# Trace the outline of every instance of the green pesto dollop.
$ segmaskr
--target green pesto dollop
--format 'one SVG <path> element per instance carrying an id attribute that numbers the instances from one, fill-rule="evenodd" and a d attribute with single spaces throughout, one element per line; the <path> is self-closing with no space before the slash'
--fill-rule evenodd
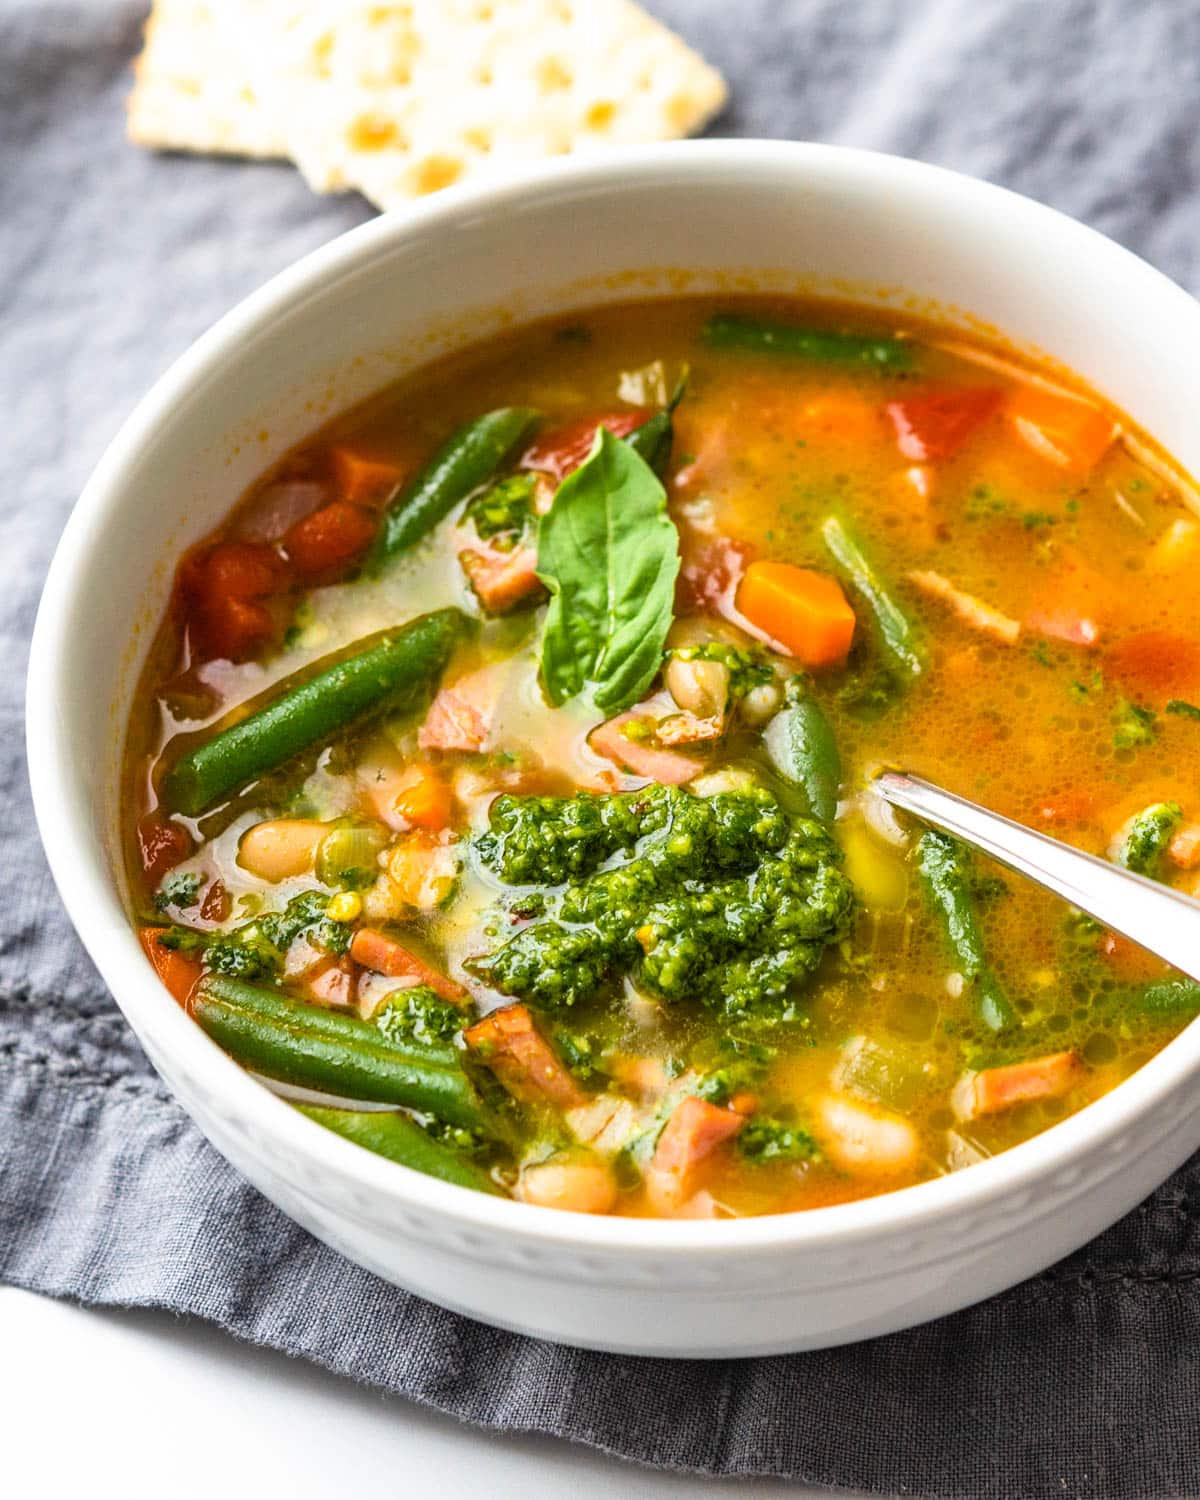
<path id="1" fill-rule="evenodd" d="M 289 947 L 302 935 L 316 947 L 337 957 L 347 952 L 352 934 L 351 926 L 333 920 L 325 914 L 330 898 L 326 892 L 307 891 L 293 898 L 282 912 L 264 913 L 224 933 L 208 938 L 185 929 L 173 929 L 182 936 L 173 941 L 171 932 L 158 940 L 166 946 L 202 947 L 206 971 L 249 982 L 279 977 L 283 972 Z"/>
<path id="2" fill-rule="evenodd" d="M 613 989 L 627 978 L 639 991 L 671 1002 L 697 1000 L 730 1016 L 780 1022 L 797 1016 L 796 988 L 816 968 L 826 947 L 846 933 L 854 903 L 852 887 L 840 868 L 840 851 L 819 823 L 789 818 L 772 795 L 758 786 L 701 798 L 677 788 L 659 786 L 608 796 L 581 793 L 569 798 L 498 798 L 490 829 L 475 841 L 480 863 L 504 883 L 536 886 L 543 894 L 545 915 L 472 964 L 475 973 L 503 992 L 552 1010 Z"/>

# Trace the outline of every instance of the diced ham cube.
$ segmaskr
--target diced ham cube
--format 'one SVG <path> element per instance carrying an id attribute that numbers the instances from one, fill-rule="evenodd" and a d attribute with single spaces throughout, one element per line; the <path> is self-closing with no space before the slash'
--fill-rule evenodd
<path id="1" fill-rule="evenodd" d="M 562 1112 L 575 1109 L 587 1102 L 587 1098 L 549 1044 L 538 1031 L 527 1006 L 514 1004 L 492 1012 L 464 1032 L 465 1043 L 495 1074 L 502 1086 L 518 1101 L 526 1104 L 547 1103 Z"/>
<path id="2" fill-rule="evenodd" d="M 677 1104 L 659 1136 L 645 1179 L 648 1199 L 657 1212 L 676 1215 L 693 1193 L 697 1168 L 721 1145 L 739 1132 L 747 1121 L 744 1115 L 689 1094 Z"/>
<path id="3" fill-rule="evenodd" d="M 471 586 L 486 612 L 495 615 L 505 613 L 539 593 L 543 587 L 537 575 L 537 554 L 533 547 L 520 546 L 509 553 L 468 549 L 459 553 L 459 560 Z"/>
<path id="4" fill-rule="evenodd" d="M 588 742 L 593 751 L 632 773 L 666 785 L 682 785 L 694 778 L 703 768 L 701 762 L 671 750 L 660 749 L 643 741 L 632 740 L 623 731 L 623 725 L 639 719 L 639 715 L 634 711 L 609 720 L 591 732 Z"/>
<path id="5" fill-rule="evenodd" d="M 476 752 L 482 749 L 487 741 L 488 725 L 481 711 L 458 691 L 452 688 L 442 688 L 434 699 L 419 732 L 418 741 L 420 749 Z"/>
<path id="6" fill-rule="evenodd" d="M 1087 1069 L 1077 1054 L 1070 1050 L 1021 1062 L 966 1074 L 954 1089 L 952 1103 L 957 1117 L 964 1121 L 996 1113 L 1023 1103 L 1062 1097 L 1075 1089 L 1087 1077 Z"/>
<path id="7" fill-rule="evenodd" d="M 464 987 L 433 969 L 394 938 L 379 930 L 367 927 L 358 929 L 350 943 L 350 957 L 365 968 L 390 977 L 408 979 L 428 986 L 444 998 L 455 1003 L 463 1001 L 468 994 Z"/>

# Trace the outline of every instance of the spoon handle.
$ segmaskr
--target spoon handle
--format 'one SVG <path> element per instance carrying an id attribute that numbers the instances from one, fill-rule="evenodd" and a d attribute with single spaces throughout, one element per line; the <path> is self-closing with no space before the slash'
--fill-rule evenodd
<path id="1" fill-rule="evenodd" d="M 1200 980 L 1200 902 L 1166 886 L 1042 834 L 905 772 L 882 772 L 872 785 L 889 803 L 950 834 L 1051 891 L 1100 922 L 1158 956 L 1193 980 Z"/>

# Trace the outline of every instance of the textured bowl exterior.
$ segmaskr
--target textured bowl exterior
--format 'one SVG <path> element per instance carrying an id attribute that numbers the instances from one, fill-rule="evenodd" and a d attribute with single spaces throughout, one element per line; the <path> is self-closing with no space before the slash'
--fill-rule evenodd
<path id="1" fill-rule="evenodd" d="M 1028 200 L 936 168 L 841 148 L 760 142 L 708 142 L 639 151 L 541 169 L 496 187 L 449 192 L 403 216 L 384 216 L 304 259 L 220 321 L 155 386 L 116 438 L 74 510 L 47 580 L 31 653 L 27 733 L 38 823 L 65 903 L 93 958 L 162 1077 L 215 1146 L 272 1201 L 350 1259 L 437 1302 L 499 1325 L 582 1346 L 657 1355 L 730 1356 L 824 1347 L 906 1327 L 989 1296 L 1061 1258 L 1131 1208 L 1200 1144 L 1200 1028 L 1192 1026 L 1115 1092 L 1037 1138 L 969 1170 L 878 1198 L 800 1214 L 727 1222 L 613 1220 L 561 1214 L 470 1193 L 371 1156 L 298 1115 L 236 1066 L 166 997 L 143 958 L 128 918 L 117 819 L 119 757 L 131 694 L 180 549 L 212 527 L 255 474 L 324 419 L 426 359 L 524 318 L 601 301 L 690 290 L 806 290 L 937 312 L 967 328 L 984 323 L 1070 367 L 1154 434 L 1189 470 L 1200 470 L 1199 306 L 1154 270 L 1100 236 Z M 115 576 L 138 581 L 122 593 L 107 583 Z"/>

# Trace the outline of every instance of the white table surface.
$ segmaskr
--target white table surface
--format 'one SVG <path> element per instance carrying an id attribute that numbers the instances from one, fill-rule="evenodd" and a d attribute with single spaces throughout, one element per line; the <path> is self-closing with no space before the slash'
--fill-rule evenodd
<path id="1" fill-rule="evenodd" d="M 289 1500 L 327 1500 L 331 1496 L 434 1497 L 438 1500 L 611 1500 L 618 1496 L 670 1500 L 699 1495 L 715 1500 L 815 1500 L 816 1492 L 785 1482 L 705 1479 L 655 1473 L 552 1439 L 506 1437 L 480 1431 L 272 1351 L 251 1348 L 198 1321 L 160 1313 L 86 1309 L 0 1286 L 0 1422 L 5 1492 L 51 1496 L 120 1494 L 123 1500 L 239 1500 L 243 1495 L 287 1496 Z"/>

